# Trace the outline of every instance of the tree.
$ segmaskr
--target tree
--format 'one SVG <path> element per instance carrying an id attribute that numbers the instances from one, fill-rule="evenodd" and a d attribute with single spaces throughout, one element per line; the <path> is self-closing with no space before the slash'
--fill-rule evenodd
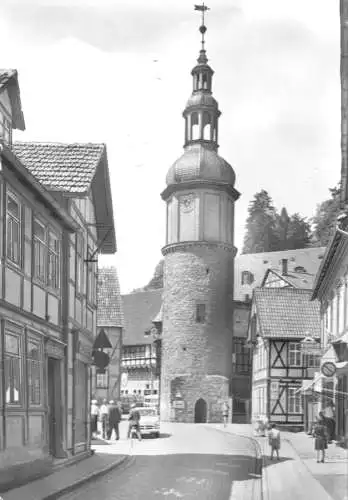
<path id="1" fill-rule="evenodd" d="M 289 216 L 285 207 L 283 207 L 280 216 L 277 216 L 276 225 L 276 230 L 278 238 L 278 250 L 286 250 L 287 244 L 289 225 L 290 220 Z"/>
<path id="2" fill-rule="evenodd" d="M 333 233 L 336 224 L 336 220 L 340 210 L 340 186 L 336 186 L 336 187 L 329 189 L 331 196 L 330 198 L 317 205 L 315 216 L 312 218 L 313 230 L 313 239 L 315 246 L 326 246 L 328 243 Z"/>
<path id="3" fill-rule="evenodd" d="M 246 223 L 246 233 L 244 239 L 243 253 L 256 253 L 276 250 L 279 243 L 279 239 L 277 233 L 277 214 L 272 201 L 272 200 L 266 190 L 261 190 L 260 192 L 255 194 L 254 198 L 249 205 L 248 213 L 249 213 Z"/>
<path id="4" fill-rule="evenodd" d="M 287 235 L 286 250 L 291 250 L 309 247 L 312 243 L 311 238 L 311 230 L 310 225 L 307 221 L 306 218 L 302 217 L 299 213 L 295 213 L 290 217 L 288 226 L 287 231 Z"/>
<path id="5" fill-rule="evenodd" d="M 153 276 L 150 281 L 144 288 L 144 290 L 154 290 L 163 288 L 163 279 L 164 263 L 164 259 L 161 259 L 157 265 L 154 272 Z"/>

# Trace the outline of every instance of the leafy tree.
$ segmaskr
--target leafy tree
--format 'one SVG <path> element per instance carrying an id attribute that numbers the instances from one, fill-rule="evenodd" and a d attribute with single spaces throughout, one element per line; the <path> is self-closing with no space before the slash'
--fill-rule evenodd
<path id="1" fill-rule="evenodd" d="M 278 238 L 278 250 L 286 250 L 288 237 L 289 226 L 290 218 L 285 207 L 283 207 L 280 215 L 276 217 L 276 231 Z"/>
<path id="2" fill-rule="evenodd" d="M 276 250 L 279 242 L 279 239 L 277 233 L 277 214 L 272 201 L 272 200 L 266 190 L 261 190 L 260 192 L 255 194 L 254 198 L 249 205 L 248 213 L 249 213 L 246 223 L 246 233 L 244 239 L 243 253 L 256 253 Z"/>
<path id="3" fill-rule="evenodd" d="M 331 196 L 330 198 L 317 205 L 316 212 L 312 219 L 313 233 L 312 233 L 315 246 L 326 246 L 328 243 L 335 228 L 336 220 L 340 210 L 340 186 L 336 186 L 336 187 L 329 189 Z"/>

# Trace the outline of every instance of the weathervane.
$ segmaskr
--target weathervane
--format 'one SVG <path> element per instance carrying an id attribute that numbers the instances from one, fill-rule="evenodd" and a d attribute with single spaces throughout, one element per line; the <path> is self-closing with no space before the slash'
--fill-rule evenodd
<path id="1" fill-rule="evenodd" d="M 194 5 L 194 9 L 201 12 L 202 14 L 202 22 L 200 27 L 199 30 L 202 35 L 202 39 L 201 41 L 202 47 L 202 51 L 206 50 L 205 49 L 205 41 L 204 37 L 207 30 L 207 29 L 204 23 L 205 19 L 205 13 L 207 10 L 211 10 L 204 4 L 204 0 L 202 4 L 203 5 Z"/>

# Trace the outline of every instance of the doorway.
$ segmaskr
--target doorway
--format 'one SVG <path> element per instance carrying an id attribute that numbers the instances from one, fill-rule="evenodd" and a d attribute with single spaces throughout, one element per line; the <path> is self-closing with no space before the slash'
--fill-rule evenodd
<path id="1" fill-rule="evenodd" d="M 199 399 L 198 399 L 195 405 L 195 409 L 194 422 L 197 423 L 206 423 L 207 419 L 207 404 L 205 400 L 201 398 Z"/>

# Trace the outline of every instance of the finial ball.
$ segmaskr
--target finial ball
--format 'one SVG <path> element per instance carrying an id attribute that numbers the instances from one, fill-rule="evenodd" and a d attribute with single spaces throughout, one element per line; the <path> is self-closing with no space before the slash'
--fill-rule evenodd
<path id="1" fill-rule="evenodd" d="M 206 26 L 205 25 L 201 25 L 199 28 L 199 31 L 203 34 L 205 34 L 207 30 Z"/>

